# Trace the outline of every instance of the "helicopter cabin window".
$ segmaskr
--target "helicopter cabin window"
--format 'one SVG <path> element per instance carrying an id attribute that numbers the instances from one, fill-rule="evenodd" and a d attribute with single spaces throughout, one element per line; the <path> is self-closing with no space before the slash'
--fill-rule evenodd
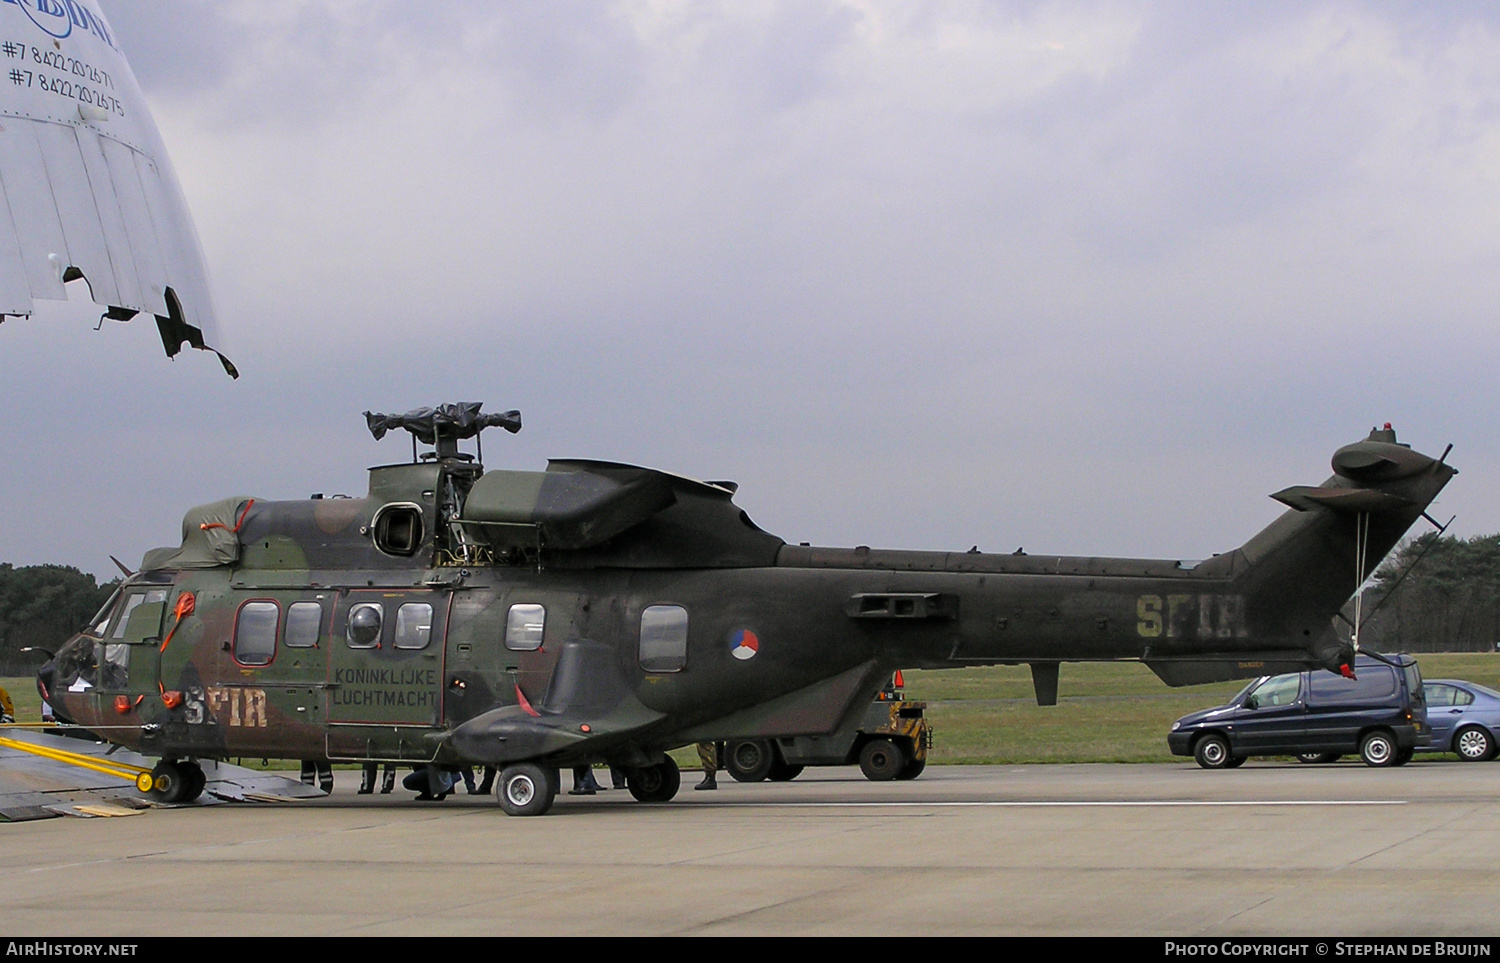
<path id="1" fill-rule="evenodd" d="M 234 659 L 242 665 L 256 666 L 269 664 L 275 656 L 276 639 L 280 613 L 278 604 L 270 601 L 251 601 L 242 606 L 238 614 L 234 639 Z"/>
<path id="2" fill-rule="evenodd" d="M 419 506 L 407 503 L 384 505 L 377 514 L 374 523 L 374 539 L 377 547 L 386 554 L 398 556 L 410 556 L 416 553 L 422 542 L 423 532 L 422 512 Z"/>
<path id="3" fill-rule="evenodd" d="M 545 607 L 539 604 L 515 604 L 510 607 L 507 622 L 505 645 L 507 649 L 518 651 L 534 651 L 540 648 L 543 642 L 545 619 Z"/>
<path id="4" fill-rule="evenodd" d="M 639 648 L 639 661 L 642 668 L 649 672 L 675 672 L 681 670 L 686 663 L 688 617 L 684 607 L 676 605 L 655 605 L 645 608 L 642 614 Z"/>
<path id="5" fill-rule="evenodd" d="M 308 648 L 315 647 L 320 636 L 322 620 L 322 604 L 314 601 L 293 602 L 288 609 L 284 640 L 287 647 L 300 648 Z"/>
<path id="6" fill-rule="evenodd" d="M 383 610 L 380 605 L 371 603 L 361 603 L 352 606 L 349 612 L 346 633 L 347 644 L 351 648 L 373 649 L 379 647 L 383 623 Z"/>
<path id="7" fill-rule="evenodd" d="M 416 650 L 425 648 L 430 641 L 433 609 L 432 605 L 425 603 L 404 603 L 398 609 L 393 646 L 398 649 Z"/>

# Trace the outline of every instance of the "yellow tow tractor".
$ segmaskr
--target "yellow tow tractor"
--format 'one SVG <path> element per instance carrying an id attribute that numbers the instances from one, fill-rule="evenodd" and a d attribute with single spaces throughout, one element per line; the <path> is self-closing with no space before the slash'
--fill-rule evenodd
<path id="1" fill-rule="evenodd" d="M 855 726 L 826 735 L 803 735 L 765 739 L 741 739 L 726 743 L 724 767 L 739 782 L 788 781 L 800 774 L 806 766 L 833 766 L 858 764 L 866 778 L 876 781 L 915 779 L 924 770 L 934 734 L 925 717 L 926 702 L 905 700 L 903 674 L 898 671 L 867 708 Z"/>

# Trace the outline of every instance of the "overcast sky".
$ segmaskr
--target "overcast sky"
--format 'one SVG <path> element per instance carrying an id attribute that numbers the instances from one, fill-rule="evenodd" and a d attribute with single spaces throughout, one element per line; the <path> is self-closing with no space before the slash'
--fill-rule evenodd
<path id="1" fill-rule="evenodd" d="M 599 457 L 742 483 L 738 501 L 768 531 L 816 544 L 1197 558 L 1238 545 L 1279 513 L 1268 492 L 1325 479 L 1331 452 L 1388 420 L 1415 446 L 1436 455 L 1451 441 L 1461 473 L 1433 511 L 1463 535 L 1500 531 L 1500 449 L 1491 420 L 1500 404 L 1500 9 L 1490 4 L 782 2 L 414 3 L 403 0 L 100 0 L 146 94 L 196 218 L 237 383 L 197 351 L 167 362 L 150 320 L 92 330 L 99 311 L 78 298 L 0 325 L 1 561 L 67 563 L 103 575 L 176 538 L 187 507 L 235 493 L 273 499 L 364 490 L 366 466 L 410 456 L 404 440 L 372 441 L 359 414 L 469 399 L 524 411 L 526 430 L 485 445 L 489 467 L 541 468 L 548 456 Z"/>

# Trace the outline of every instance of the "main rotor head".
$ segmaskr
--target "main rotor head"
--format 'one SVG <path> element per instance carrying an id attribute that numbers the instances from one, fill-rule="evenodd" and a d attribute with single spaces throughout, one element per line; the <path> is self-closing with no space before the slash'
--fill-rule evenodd
<path id="1" fill-rule="evenodd" d="M 417 441 L 434 446 L 438 458 L 458 457 L 458 440 L 478 436 L 484 428 L 499 427 L 511 433 L 520 432 L 522 425 L 520 410 L 486 414 L 481 413 L 482 402 L 463 402 L 415 409 L 402 414 L 390 415 L 368 411 L 363 412 L 372 436 L 379 441 L 387 432 L 403 428 L 412 435 L 414 448 Z"/>

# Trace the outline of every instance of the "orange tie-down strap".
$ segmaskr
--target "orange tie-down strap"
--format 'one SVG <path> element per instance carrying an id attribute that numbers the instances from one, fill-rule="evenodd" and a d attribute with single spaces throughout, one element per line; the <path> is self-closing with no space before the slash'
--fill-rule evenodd
<path id="1" fill-rule="evenodd" d="M 242 526 L 249 509 L 254 505 L 255 499 L 252 498 L 247 500 L 246 504 L 242 510 L 233 528 L 219 522 L 205 523 L 200 523 L 200 530 L 206 530 L 214 528 L 224 528 L 232 532 L 237 534 Z"/>
<path id="2" fill-rule="evenodd" d="M 195 611 L 195 594 L 190 592 L 180 594 L 174 607 L 175 622 L 162 642 L 159 651 L 164 653 L 167 646 L 183 619 Z"/>

